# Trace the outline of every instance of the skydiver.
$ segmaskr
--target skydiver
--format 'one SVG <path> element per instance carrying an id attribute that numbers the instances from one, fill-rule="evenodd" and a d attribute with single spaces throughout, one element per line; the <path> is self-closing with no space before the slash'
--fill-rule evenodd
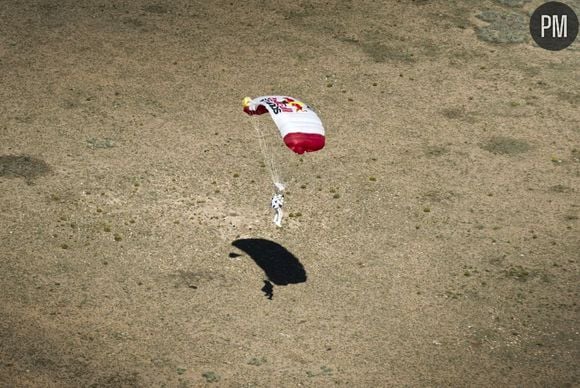
<path id="1" fill-rule="evenodd" d="M 271 202 L 271 206 L 275 211 L 274 222 L 278 227 L 282 227 L 282 223 L 283 213 L 282 209 L 284 202 L 284 197 L 283 193 L 276 193 L 272 198 Z"/>

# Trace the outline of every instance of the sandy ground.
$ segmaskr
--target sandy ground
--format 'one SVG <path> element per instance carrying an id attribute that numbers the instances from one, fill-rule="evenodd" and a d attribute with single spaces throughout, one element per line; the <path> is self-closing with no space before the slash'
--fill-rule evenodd
<path id="1" fill-rule="evenodd" d="M 537 47 L 528 36 L 526 20 L 541 1 L 244 1 L 1 1 L 0 16 L 0 387 L 131 387 L 458 386 L 579 386 L 579 370 L 580 58 L 579 41 L 564 51 L 550 52 Z M 275 229 L 269 204 L 272 188 L 250 119 L 241 112 L 242 97 L 286 93 L 316 107 L 327 129 L 327 148 L 301 157 L 277 149 L 289 186 L 284 229 Z M 579 1 L 567 1 L 580 14 Z M 267 118 L 261 124 L 274 130 Z"/>

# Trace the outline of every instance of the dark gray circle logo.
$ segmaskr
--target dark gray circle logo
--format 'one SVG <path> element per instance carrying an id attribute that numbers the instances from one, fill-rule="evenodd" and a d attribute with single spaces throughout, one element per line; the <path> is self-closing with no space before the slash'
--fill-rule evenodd
<path id="1" fill-rule="evenodd" d="M 548 50 L 556 51 L 564 49 L 571 45 L 574 41 L 578 33 L 579 26 L 578 17 L 568 5 L 559 2 L 551 1 L 540 6 L 535 10 L 530 19 L 530 33 L 535 42 L 541 47 Z"/>

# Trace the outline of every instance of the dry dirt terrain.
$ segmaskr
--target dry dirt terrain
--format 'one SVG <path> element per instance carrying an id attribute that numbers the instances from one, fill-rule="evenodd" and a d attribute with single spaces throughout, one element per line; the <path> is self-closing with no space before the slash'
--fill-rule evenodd
<path id="1" fill-rule="evenodd" d="M 0 11 L 0 387 L 340 387 L 571 387 L 580 385 L 579 269 L 580 249 L 580 42 L 558 53 L 541 49 L 529 38 L 528 17 L 542 1 L 510 0 L 287 1 L 1 0 Z M 252 123 L 240 108 L 243 96 L 282 94 L 298 97 L 316 108 L 327 129 L 327 146 L 320 152 L 300 156 L 276 147 L 288 185 L 283 229 L 275 228 L 269 203 L 273 190 Z M 275 130 L 269 117 L 259 117 L 264 128 Z M 580 14 L 579 0 L 565 0 Z"/>

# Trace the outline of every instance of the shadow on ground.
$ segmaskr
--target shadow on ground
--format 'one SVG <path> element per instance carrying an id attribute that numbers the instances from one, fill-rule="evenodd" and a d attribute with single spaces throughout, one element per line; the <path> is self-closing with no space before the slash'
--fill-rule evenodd
<path id="1" fill-rule="evenodd" d="M 264 239 L 239 239 L 232 242 L 232 245 L 248 254 L 264 272 L 267 278 L 264 286 L 262 290 L 270 300 L 273 296 L 273 287 L 272 283 L 276 285 L 285 285 L 305 282 L 307 278 L 306 272 L 303 266 L 295 256 L 285 248 L 276 242 Z M 235 257 L 238 255 L 232 252 L 229 257 Z"/>

